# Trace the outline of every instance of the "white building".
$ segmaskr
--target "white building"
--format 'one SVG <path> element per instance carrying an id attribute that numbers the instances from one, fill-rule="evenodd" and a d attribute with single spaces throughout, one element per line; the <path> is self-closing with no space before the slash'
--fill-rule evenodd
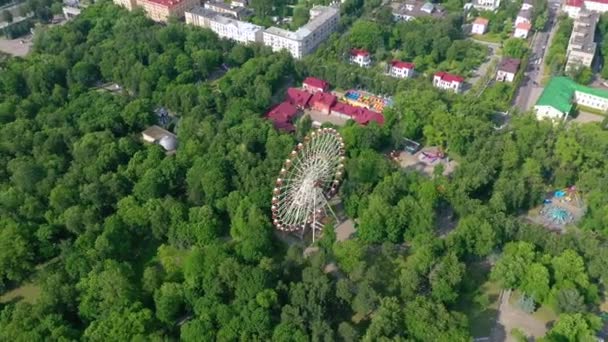
<path id="1" fill-rule="evenodd" d="M 529 23 L 524 23 L 526 22 L 517 24 L 514 32 L 513 35 L 515 38 L 519 38 L 526 39 L 528 36 L 531 29 L 531 24 Z"/>
<path id="2" fill-rule="evenodd" d="M 523 1 L 521 9 L 524 10 L 529 10 L 533 8 L 533 0 L 523 0 Z"/>
<path id="3" fill-rule="evenodd" d="M 391 61 L 390 66 L 388 74 L 393 77 L 402 78 L 410 78 L 414 76 L 414 65 L 415 64 L 401 61 Z"/>
<path id="4" fill-rule="evenodd" d="M 489 10 L 494 11 L 498 9 L 500 5 L 501 0 L 473 0 L 472 5 L 475 8 L 479 10 Z"/>
<path id="5" fill-rule="evenodd" d="M 502 82 L 513 82 L 520 65 L 520 60 L 512 58 L 505 57 L 501 61 L 497 68 L 496 80 Z"/>
<path id="6" fill-rule="evenodd" d="M 579 66 L 591 67 L 595 54 L 597 45 L 594 40 L 596 25 L 599 19 L 598 13 L 591 12 L 584 10 L 579 12 L 577 19 L 575 19 L 567 51 L 566 70 Z"/>
<path id="7" fill-rule="evenodd" d="M 608 1 L 602 0 L 584 0 L 584 7 L 588 10 L 600 13 L 608 12 Z"/>
<path id="8" fill-rule="evenodd" d="M 545 119 L 560 120 L 565 118 L 573 112 L 575 105 L 582 106 L 601 111 L 605 113 L 608 111 L 608 91 L 588 87 L 581 85 L 566 77 L 553 77 L 545 88 L 535 106 L 536 115 L 539 120 Z"/>
<path id="9" fill-rule="evenodd" d="M 577 18 L 581 9 L 583 8 L 584 4 L 583 0 L 566 0 L 562 8 L 563 12 L 567 13 L 570 18 Z"/>
<path id="10" fill-rule="evenodd" d="M 259 42 L 263 42 L 263 27 L 246 22 L 240 21 L 201 7 L 197 6 L 185 13 L 185 19 L 187 24 L 191 24 L 196 26 L 208 28 L 215 32 L 219 37 L 234 40 L 242 43 Z"/>
<path id="11" fill-rule="evenodd" d="M 361 49 L 352 49 L 350 55 L 350 61 L 351 63 L 359 65 L 361 67 L 369 67 L 371 64 L 371 59 L 370 54 L 368 51 Z"/>
<path id="12" fill-rule="evenodd" d="M 263 41 L 264 45 L 271 47 L 273 51 L 288 50 L 293 57 L 299 59 L 306 55 L 311 53 L 337 29 L 340 16 L 338 8 L 323 6 L 314 6 L 310 11 L 310 21 L 306 24 L 294 32 L 275 27 L 270 27 L 263 32 Z"/>
<path id="13" fill-rule="evenodd" d="M 531 10 L 525 10 L 523 9 L 519 11 L 515 21 L 514 24 L 516 26 L 521 23 L 527 23 L 531 24 L 532 13 Z"/>
<path id="14" fill-rule="evenodd" d="M 481 35 L 485 34 L 486 31 L 488 26 L 489 20 L 484 18 L 480 17 L 476 18 L 472 25 L 471 32 L 473 34 L 477 34 Z"/>
<path id="15" fill-rule="evenodd" d="M 464 81 L 462 77 L 445 72 L 438 72 L 434 74 L 433 82 L 433 86 L 441 89 L 448 90 L 458 93 L 462 90 L 462 85 Z"/>
<path id="16" fill-rule="evenodd" d="M 215 12 L 231 16 L 237 19 L 243 19 L 248 16 L 248 12 L 244 6 L 233 6 L 223 2 L 207 1 L 204 4 L 204 8 Z"/>

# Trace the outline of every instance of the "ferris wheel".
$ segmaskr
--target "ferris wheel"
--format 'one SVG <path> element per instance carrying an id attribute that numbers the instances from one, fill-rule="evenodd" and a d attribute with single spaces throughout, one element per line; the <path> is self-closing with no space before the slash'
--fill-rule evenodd
<path id="1" fill-rule="evenodd" d="M 314 242 L 315 232 L 323 227 L 321 220 L 326 216 L 328 211 L 335 217 L 327 200 L 336 194 L 343 175 L 345 147 L 341 135 L 333 128 L 323 128 L 312 132 L 304 138 L 304 142 L 298 144 L 284 163 L 273 191 L 272 204 L 271 208 L 274 226 L 279 230 L 291 232 L 311 228 L 313 233 L 312 237 Z"/>

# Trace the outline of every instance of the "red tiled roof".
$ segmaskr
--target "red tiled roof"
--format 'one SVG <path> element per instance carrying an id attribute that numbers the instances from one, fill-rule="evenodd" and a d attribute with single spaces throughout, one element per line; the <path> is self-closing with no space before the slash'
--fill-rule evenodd
<path id="1" fill-rule="evenodd" d="M 292 123 L 288 122 L 281 122 L 273 121 L 273 126 L 274 124 L 275 129 L 284 131 L 289 132 L 293 132 L 295 131 L 295 127 Z"/>
<path id="2" fill-rule="evenodd" d="M 326 81 L 313 77 L 308 77 L 302 82 L 305 84 L 311 87 L 319 88 L 325 90 L 326 90 L 329 85 Z"/>
<path id="3" fill-rule="evenodd" d="M 394 60 L 391 62 L 391 66 L 395 68 L 397 68 L 404 69 L 402 68 L 409 69 L 414 69 L 415 65 L 412 63 Z"/>
<path id="4" fill-rule="evenodd" d="M 367 124 L 372 121 L 376 121 L 379 125 L 384 123 L 384 119 L 382 115 L 378 113 L 365 108 L 355 106 L 345 103 L 341 102 L 337 102 L 330 111 L 349 116 L 358 123 L 363 125 Z"/>
<path id="5" fill-rule="evenodd" d="M 286 123 L 293 119 L 293 117 L 297 114 L 298 110 L 295 106 L 286 101 L 276 106 L 267 113 L 267 117 L 276 123 Z"/>
<path id="6" fill-rule="evenodd" d="M 503 58 L 498 66 L 498 70 L 515 74 L 516 73 L 518 69 L 520 64 L 520 60 L 518 59 L 510 58 L 504 57 L 506 58 Z"/>
<path id="7" fill-rule="evenodd" d="M 484 26 L 488 25 L 489 21 L 490 20 L 480 17 L 477 17 L 473 23 L 474 24 L 484 25 Z"/>
<path id="8" fill-rule="evenodd" d="M 360 56 L 368 56 L 369 54 L 370 53 L 366 50 L 362 49 L 351 49 L 351 55 Z"/>
<path id="9" fill-rule="evenodd" d="M 293 105 L 299 107 L 306 107 L 312 95 L 306 91 L 298 89 L 299 88 L 288 88 L 287 91 L 286 101 L 290 102 Z"/>
<path id="10" fill-rule="evenodd" d="M 333 95 L 329 93 L 320 92 L 316 92 L 311 98 L 309 102 L 311 105 L 317 103 L 321 102 L 320 103 L 330 107 L 336 102 L 336 96 Z"/>
<path id="11" fill-rule="evenodd" d="M 582 7 L 584 2 L 583 0 L 567 0 L 566 3 L 567 6 L 578 7 Z"/>
<path id="12" fill-rule="evenodd" d="M 147 1 L 164 6 L 168 7 L 170 8 L 175 6 L 185 0 L 147 0 Z"/>
<path id="13" fill-rule="evenodd" d="M 464 78 L 460 76 L 452 74 L 445 72 L 438 72 L 433 76 L 438 77 L 442 78 L 440 79 L 447 82 L 457 82 L 459 83 L 464 81 Z"/>
<path id="14" fill-rule="evenodd" d="M 527 22 L 521 22 L 516 25 L 517 30 L 518 29 L 522 29 L 528 31 L 531 29 L 531 24 Z"/>

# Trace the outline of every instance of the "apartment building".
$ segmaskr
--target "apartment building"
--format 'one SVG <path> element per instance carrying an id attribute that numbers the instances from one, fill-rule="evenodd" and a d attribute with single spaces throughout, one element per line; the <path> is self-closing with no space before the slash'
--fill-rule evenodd
<path id="1" fill-rule="evenodd" d="M 567 50 L 567 54 L 566 71 L 577 66 L 591 67 L 595 54 L 597 45 L 594 40 L 596 26 L 599 19 L 598 13 L 582 10 L 574 22 L 573 29 Z"/>
<path id="2" fill-rule="evenodd" d="M 180 18 L 184 17 L 185 11 L 200 3 L 200 0 L 137 0 L 136 4 L 143 8 L 149 18 L 155 21 L 162 22 L 166 22 L 170 16 Z"/>
<path id="3" fill-rule="evenodd" d="M 132 11 L 135 7 L 137 4 L 136 0 L 113 0 L 115 4 L 126 8 L 127 10 Z"/>
<path id="4" fill-rule="evenodd" d="M 501 0 L 473 0 L 472 4 L 474 8 L 478 9 L 479 10 L 489 10 L 493 11 L 498 9 L 500 5 Z"/>
<path id="5" fill-rule="evenodd" d="M 196 6 L 185 13 L 185 20 L 187 24 L 208 28 L 212 30 L 222 38 L 230 39 L 239 42 L 244 43 L 257 42 L 261 43 L 263 40 L 263 27 L 231 18 L 223 14 L 218 13 L 200 6 Z"/>
<path id="6" fill-rule="evenodd" d="M 339 18 L 339 11 L 337 8 L 324 6 L 314 6 L 310 11 L 310 21 L 306 24 L 294 32 L 276 27 L 270 27 L 263 32 L 263 39 L 264 45 L 271 47 L 273 51 L 279 51 L 285 49 L 295 58 L 301 58 L 308 54 L 312 53 L 315 49 L 335 31 L 337 30 Z"/>
<path id="7" fill-rule="evenodd" d="M 215 12 L 231 16 L 231 17 L 242 20 L 248 16 L 248 11 L 245 7 L 241 6 L 234 6 L 227 4 L 223 2 L 216 2 L 210 1 L 204 3 L 204 8 Z"/>

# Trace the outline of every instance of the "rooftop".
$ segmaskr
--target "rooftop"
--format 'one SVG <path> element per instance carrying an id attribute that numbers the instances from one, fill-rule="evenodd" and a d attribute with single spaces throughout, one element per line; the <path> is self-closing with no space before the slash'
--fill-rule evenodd
<path id="1" fill-rule="evenodd" d="M 164 6 L 169 7 L 173 7 L 179 4 L 185 0 L 147 0 L 147 1 L 158 4 Z"/>
<path id="2" fill-rule="evenodd" d="M 305 107 L 308 103 L 312 95 L 306 91 L 298 89 L 299 88 L 288 88 L 287 91 L 286 101 L 288 101 L 293 105 L 300 107 Z"/>
<path id="3" fill-rule="evenodd" d="M 329 85 L 326 81 L 313 77 L 307 77 L 303 82 L 303 83 L 308 85 L 309 86 L 324 89 L 326 89 Z"/>
<path id="4" fill-rule="evenodd" d="M 485 18 L 479 17 L 478 18 L 477 17 L 473 23 L 474 24 L 482 25 L 487 26 L 489 22 L 489 20 Z"/>
<path id="5" fill-rule="evenodd" d="M 298 110 L 295 106 L 288 102 L 284 101 L 270 110 L 267 114 L 267 117 L 275 122 L 283 123 L 291 121 L 296 114 L 297 114 Z"/>
<path id="6" fill-rule="evenodd" d="M 310 21 L 306 24 L 294 32 L 276 27 L 271 27 L 265 30 L 267 33 L 272 34 L 294 40 L 303 40 L 318 29 L 322 25 L 334 15 L 339 14 L 339 10 L 337 8 L 325 6 L 314 6 L 310 11 Z"/>
<path id="7" fill-rule="evenodd" d="M 369 52 L 367 50 L 361 49 L 351 49 L 351 55 L 356 56 L 369 56 Z"/>
<path id="8" fill-rule="evenodd" d="M 434 4 L 430 2 L 426 2 L 417 0 L 407 0 L 403 3 L 399 2 L 395 2 L 391 3 L 392 12 L 394 16 L 398 16 L 419 17 L 427 16 L 431 15 L 438 18 L 444 16 L 444 11 L 442 7 L 438 4 Z"/>
<path id="9" fill-rule="evenodd" d="M 548 83 L 536 104 L 542 106 L 550 106 L 555 108 L 562 112 L 569 112 L 572 108 L 573 104 L 572 102 L 573 96 L 576 91 L 608 99 L 608 91 L 604 90 L 587 87 L 579 84 L 567 77 L 553 77 Z"/>
<path id="10" fill-rule="evenodd" d="M 391 66 L 395 68 L 399 68 L 404 69 L 402 68 L 409 69 L 414 69 L 415 65 L 412 63 L 395 60 L 391 61 Z"/>
<path id="11" fill-rule="evenodd" d="M 332 108 L 332 112 L 336 112 L 345 115 L 349 116 L 358 123 L 363 125 L 367 124 L 372 121 L 376 121 L 379 125 L 384 123 L 384 117 L 378 113 L 365 108 L 361 107 L 354 106 L 346 103 L 341 102 L 337 102 Z"/>
<path id="12" fill-rule="evenodd" d="M 154 139 L 155 140 L 159 140 L 164 137 L 166 136 L 170 136 L 175 137 L 175 135 L 169 131 L 163 128 L 156 125 L 154 125 L 149 127 L 142 132 L 142 134 L 150 137 Z"/>
<path id="13" fill-rule="evenodd" d="M 498 67 L 498 70 L 515 74 L 518 70 L 520 64 L 520 60 L 519 59 L 504 57 L 501 61 Z"/>
<path id="14" fill-rule="evenodd" d="M 526 18 L 524 19 L 530 20 L 532 18 L 532 14 L 531 10 L 527 9 L 525 10 L 523 9 L 518 12 L 517 17 Z"/>
<path id="15" fill-rule="evenodd" d="M 531 23 L 527 22 L 521 22 L 516 25 L 517 30 L 518 29 L 522 29 L 523 30 L 530 31 L 532 26 Z"/>
<path id="16" fill-rule="evenodd" d="M 248 31 L 253 33 L 263 29 L 263 27 L 249 23 L 244 21 L 240 21 L 211 10 L 200 6 L 195 6 L 195 7 L 185 12 L 190 13 L 207 18 L 215 22 L 217 22 L 223 25 L 232 25 L 240 31 Z"/>
<path id="17" fill-rule="evenodd" d="M 320 92 L 318 92 L 313 95 L 312 96 L 309 102 L 309 103 L 313 104 L 315 103 L 319 103 L 323 104 L 327 106 L 332 106 L 336 101 L 336 96 L 332 94 L 328 93 Z"/>
<path id="18" fill-rule="evenodd" d="M 434 77 L 438 77 L 442 80 L 448 82 L 463 82 L 464 80 L 464 78 L 460 76 L 445 72 L 442 71 L 435 73 Z"/>
<path id="19" fill-rule="evenodd" d="M 567 0 L 566 2 L 566 6 L 577 7 L 583 7 L 584 1 L 582 0 Z"/>
<path id="20" fill-rule="evenodd" d="M 594 42 L 596 25 L 600 16 L 594 12 L 582 11 L 574 23 L 573 30 L 570 39 L 568 49 L 569 51 L 573 50 L 591 53 L 595 53 L 596 43 Z"/>

